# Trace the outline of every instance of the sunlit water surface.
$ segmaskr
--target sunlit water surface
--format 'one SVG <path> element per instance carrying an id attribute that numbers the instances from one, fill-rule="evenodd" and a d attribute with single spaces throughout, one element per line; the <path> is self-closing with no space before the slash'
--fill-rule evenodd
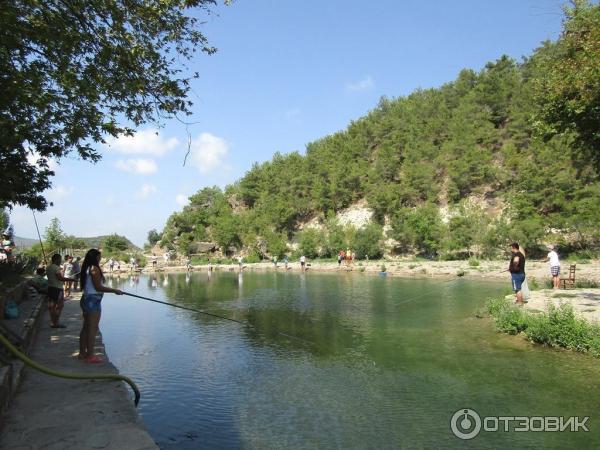
<path id="1" fill-rule="evenodd" d="M 517 337 L 495 333 L 491 321 L 474 317 L 488 297 L 505 294 L 507 285 L 480 281 L 383 278 L 358 274 L 280 273 L 215 273 L 210 277 L 204 272 L 191 275 L 177 274 L 110 279 L 108 283 L 127 291 L 184 306 L 203 309 L 250 323 L 251 327 L 124 296 L 105 295 L 101 328 L 109 357 L 122 373 L 134 378 L 143 393 L 139 410 L 151 434 L 163 449 L 205 448 L 293 449 L 479 448 L 600 448 L 600 422 L 596 417 L 600 403 L 600 363 L 591 357 L 534 346 Z M 588 433 L 555 433 L 481 432 L 474 440 L 461 441 L 451 433 L 450 418 L 457 409 L 469 407 L 483 416 L 590 416 Z M 303 340 L 290 339 L 277 333 L 291 334 Z"/>

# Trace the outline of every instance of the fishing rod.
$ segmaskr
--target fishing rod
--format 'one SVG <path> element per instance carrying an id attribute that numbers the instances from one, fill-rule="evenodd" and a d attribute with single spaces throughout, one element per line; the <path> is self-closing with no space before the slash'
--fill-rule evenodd
<path id="1" fill-rule="evenodd" d="M 187 307 L 154 299 L 134 294 L 128 292 L 122 291 L 123 295 L 125 295 L 140 299 L 173 307 L 189 311 L 198 313 L 217 318 L 237 323 L 243 325 L 248 326 L 253 329 L 260 333 L 259 329 L 250 323 L 246 321 L 242 321 L 228 317 L 202 310 Z M 303 342 L 304 343 L 312 345 L 315 343 L 283 332 L 278 331 L 277 334 L 288 338 Z"/>
<path id="2" fill-rule="evenodd" d="M 32 213 L 38 236 L 40 243 L 43 256 L 44 260 L 44 262 L 47 266 L 47 260 L 43 245 L 43 244 L 39 230 L 39 229 L 35 215 L 35 214 L 32 208 Z"/>

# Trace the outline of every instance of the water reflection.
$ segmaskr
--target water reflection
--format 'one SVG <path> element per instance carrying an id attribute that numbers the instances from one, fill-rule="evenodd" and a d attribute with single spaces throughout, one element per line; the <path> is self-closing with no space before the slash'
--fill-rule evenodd
<path id="1" fill-rule="evenodd" d="M 349 274 L 230 273 L 171 275 L 165 287 L 164 278 L 140 284 L 139 294 L 247 321 L 252 327 L 150 303 L 118 301 L 108 295 L 102 326 L 109 355 L 122 371 L 140 383 L 143 394 L 140 412 L 162 448 L 452 448 L 460 445 L 449 431 L 448 419 L 455 410 L 467 405 L 487 415 L 562 414 L 593 415 L 600 397 L 589 385 L 589 380 L 600 376 L 597 360 L 565 352 L 548 351 L 512 337 L 495 333 L 490 323 L 472 317 L 488 296 L 502 293 L 505 286 L 459 280 L 451 284 L 428 280 L 405 280 Z M 600 436 L 593 432 L 575 435 L 506 433 L 477 437 L 474 448 L 538 448 L 545 447 L 600 448 Z M 280 331 L 312 342 L 308 345 L 281 335 Z"/>

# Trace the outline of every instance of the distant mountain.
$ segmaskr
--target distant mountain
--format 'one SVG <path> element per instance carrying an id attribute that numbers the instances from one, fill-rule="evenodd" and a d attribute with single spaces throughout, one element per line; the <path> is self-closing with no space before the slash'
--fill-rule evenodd
<path id="1" fill-rule="evenodd" d="M 93 247 L 97 248 L 98 247 L 102 247 L 104 240 L 110 235 L 101 235 L 103 236 L 91 237 L 83 237 L 77 238 L 83 240 L 86 244 L 86 246 L 91 248 Z M 128 248 L 135 250 L 141 250 L 137 246 L 133 244 L 130 240 L 123 236 L 119 236 L 127 241 Z"/>
<path id="2" fill-rule="evenodd" d="M 101 247 L 103 242 L 109 235 L 102 235 L 104 236 L 90 237 L 85 237 L 77 238 L 84 241 L 86 247 Z M 28 248 L 39 242 L 37 239 L 26 238 L 15 236 L 14 239 L 15 245 L 19 248 Z M 128 247 L 133 250 L 141 250 L 137 246 L 133 244 L 130 240 L 123 236 L 122 236 L 127 242 Z"/>
<path id="3" fill-rule="evenodd" d="M 14 242 L 17 247 L 22 248 L 27 248 L 31 247 L 39 241 L 37 239 L 33 239 L 20 237 L 15 236 L 14 238 Z"/>

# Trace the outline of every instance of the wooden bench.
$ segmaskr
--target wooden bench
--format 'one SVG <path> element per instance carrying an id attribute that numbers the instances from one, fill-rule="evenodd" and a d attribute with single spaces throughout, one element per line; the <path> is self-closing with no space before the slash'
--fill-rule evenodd
<path id="1" fill-rule="evenodd" d="M 560 278 L 559 283 L 562 284 L 562 288 L 565 289 L 571 288 L 575 288 L 575 281 L 576 265 L 574 264 L 569 266 L 569 274 L 568 278 Z"/>

